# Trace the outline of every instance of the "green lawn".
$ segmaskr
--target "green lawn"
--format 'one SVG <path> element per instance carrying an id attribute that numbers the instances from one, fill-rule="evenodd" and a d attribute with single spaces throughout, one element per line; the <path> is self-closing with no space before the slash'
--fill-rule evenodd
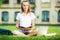
<path id="1" fill-rule="evenodd" d="M 60 27 L 58 26 L 49 26 L 48 33 L 51 33 L 56 32 L 58 34 L 56 36 L 50 37 L 39 36 L 33 37 L 15 37 L 11 35 L 0 35 L 0 40 L 60 40 Z M 14 26 L 16 25 L 0 25 L 0 29 L 1 28 L 7 29 L 13 31 L 18 29 Z M 40 26 L 35 26 L 38 27 Z"/>

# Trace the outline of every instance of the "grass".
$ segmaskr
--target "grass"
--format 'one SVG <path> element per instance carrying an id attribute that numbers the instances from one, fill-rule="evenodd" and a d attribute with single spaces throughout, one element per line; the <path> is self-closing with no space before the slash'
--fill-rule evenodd
<path id="1" fill-rule="evenodd" d="M 48 37 L 41 36 L 37 36 L 33 37 L 35 36 L 31 37 L 15 37 L 12 35 L 0 35 L 0 40 L 60 40 L 60 27 L 58 26 L 49 26 L 48 33 L 52 33 L 55 32 L 58 34 L 56 36 Z M 0 29 L 1 28 L 7 29 L 12 31 L 17 30 L 19 30 L 14 26 L 16 25 L 0 25 Z M 35 26 L 38 27 L 40 26 Z"/>
<path id="2" fill-rule="evenodd" d="M 38 36 L 34 37 L 20 37 L 8 36 L 3 36 L 1 37 L 0 38 L 2 40 L 60 40 L 60 37 L 59 36 L 49 37 Z"/>

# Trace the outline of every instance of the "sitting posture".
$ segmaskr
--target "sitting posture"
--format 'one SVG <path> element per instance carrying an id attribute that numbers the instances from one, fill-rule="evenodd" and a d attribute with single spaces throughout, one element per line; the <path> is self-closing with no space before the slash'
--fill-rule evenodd
<path id="1" fill-rule="evenodd" d="M 16 27 L 20 30 L 17 30 L 13 31 L 13 34 L 17 36 L 32 36 L 37 34 L 37 32 L 38 31 L 34 30 L 35 22 L 35 17 L 34 12 L 33 14 L 30 10 L 30 3 L 27 1 L 23 1 L 21 5 L 21 8 L 22 12 L 17 14 L 16 21 Z"/>

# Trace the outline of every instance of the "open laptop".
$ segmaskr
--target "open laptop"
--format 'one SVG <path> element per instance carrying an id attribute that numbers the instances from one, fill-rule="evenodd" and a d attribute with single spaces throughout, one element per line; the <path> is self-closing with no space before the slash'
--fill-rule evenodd
<path id="1" fill-rule="evenodd" d="M 38 32 L 37 36 L 44 35 L 46 35 L 48 31 L 48 26 L 40 26 L 37 28 Z"/>

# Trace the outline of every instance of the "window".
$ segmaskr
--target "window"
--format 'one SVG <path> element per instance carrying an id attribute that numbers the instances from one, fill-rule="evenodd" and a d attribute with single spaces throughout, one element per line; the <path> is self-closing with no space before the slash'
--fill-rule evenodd
<path id="1" fill-rule="evenodd" d="M 16 13 L 15 11 L 14 20 L 15 21 L 16 21 L 16 17 L 19 12 L 18 10 Z"/>
<path id="2" fill-rule="evenodd" d="M 30 3 L 33 4 L 35 3 L 35 0 L 29 0 Z"/>
<path id="3" fill-rule="evenodd" d="M 60 0 L 57 1 L 60 3 Z"/>
<path id="4" fill-rule="evenodd" d="M 3 5 L 4 4 L 8 4 L 9 2 L 9 0 L 2 0 Z"/>
<path id="5" fill-rule="evenodd" d="M 9 15 L 7 11 L 3 11 L 5 12 L 2 12 L 2 21 L 3 21 L 7 22 L 9 18 Z"/>
<path id="6" fill-rule="evenodd" d="M 20 4 L 21 0 L 17 0 L 17 4 Z"/>
<path id="7" fill-rule="evenodd" d="M 60 22 L 60 9 L 58 12 L 58 22 Z"/>
<path id="8" fill-rule="evenodd" d="M 40 0 L 43 2 L 50 2 L 50 0 Z"/>
<path id="9" fill-rule="evenodd" d="M 48 22 L 49 20 L 49 11 L 42 11 L 42 21 L 44 22 Z"/>

